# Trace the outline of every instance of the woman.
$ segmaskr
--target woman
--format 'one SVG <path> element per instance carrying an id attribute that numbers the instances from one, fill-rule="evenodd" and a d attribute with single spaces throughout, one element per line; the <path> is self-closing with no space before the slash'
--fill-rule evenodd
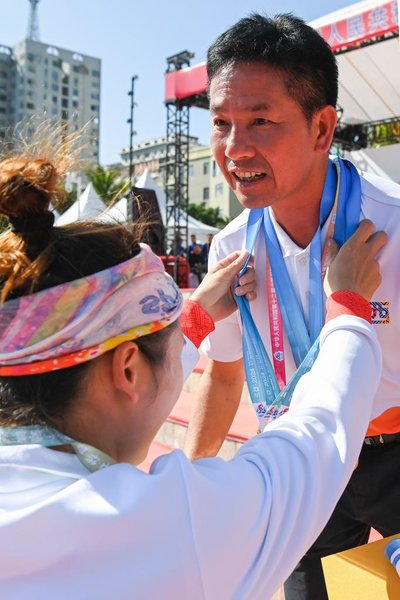
<path id="1" fill-rule="evenodd" d="M 3 599 L 83 598 L 88 599 L 267 599 L 283 581 L 326 522 L 354 467 L 371 411 L 372 400 L 380 374 L 380 352 L 371 326 L 361 317 L 370 315 L 368 299 L 380 281 L 375 255 L 386 239 L 383 234 L 372 235 L 372 224 L 364 223 L 334 261 L 329 277 L 334 299 L 328 302 L 328 318 L 344 312 L 326 324 L 321 337 L 321 352 L 311 372 L 302 379 L 293 398 L 291 410 L 242 447 L 233 460 L 207 459 L 191 464 L 179 450 L 156 460 L 148 475 L 134 467 L 143 460 L 154 437 L 179 396 L 183 380 L 181 354 L 185 343 L 178 320 L 182 307 L 181 294 L 156 257 L 124 228 L 80 223 L 61 228 L 54 227 L 49 205 L 57 194 L 61 175 L 55 162 L 23 155 L 0 162 L 0 213 L 8 217 L 11 228 L 0 237 L 0 264 L 2 303 L 0 313 L 0 594 Z M 216 266 L 199 287 L 184 311 L 183 328 L 196 343 L 213 328 L 212 321 L 225 317 L 235 309 L 229 288 L 245 260 L 245 253 L 237 253 Z M 252 276 L 246 276 L 240 293 L 252 295 Z"/>

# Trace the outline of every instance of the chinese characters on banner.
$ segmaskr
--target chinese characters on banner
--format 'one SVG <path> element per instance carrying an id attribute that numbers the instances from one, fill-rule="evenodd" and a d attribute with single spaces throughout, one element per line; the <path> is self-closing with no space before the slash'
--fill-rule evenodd
<path id="1" fill-rule="evenodd" d="M 372 38 L 397 31 L 399 27 L 398 18 L 398 4 L 397 0 L 393 0 L 382 5 L 353 16 L 322 27 L 318 29 L 323 38 L 329 43 L 333 51 L 337 51 Z"/>

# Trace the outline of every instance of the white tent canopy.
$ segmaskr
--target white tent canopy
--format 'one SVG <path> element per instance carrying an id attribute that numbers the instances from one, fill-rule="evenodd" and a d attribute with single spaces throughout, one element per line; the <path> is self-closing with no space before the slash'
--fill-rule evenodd
<path id="1" fill-rule="evenodd" d="M 398 37 L 386 39 L 337 55 L 339 71 L 339 93 L 338 104 L 343 110 L 342 122 L 351 123 L 374 121 L 400 116 L 400 49 Z M 368 37 L 374 33 L 376 37 L 385 36 L 389 30 L 398 29 L 398 19 L 395 0 L 365 0 L 326 15 L 309 23 L 313 27 L 322 33 L 329 32 L 329 43 L 334 47 L 342 39 L 344 44 L 347 35 L 351 49 L 351 39 L 361 33 Z"/>
<path id="2" fill-rule="evenodd" d="M 153 190 L 155 192 L 158 202 L 163 222 L 165 225 L 166 217 L 166 197 L 164 192 L 156 183 L 147 169 L 146 169 L 136 182 L 135 185 L 137 188 Z M 196 235 L 196 238 L 200 241 L 206 241 L 207 235 L 210 234 L 215 234 L 219 232 L 219 229 L 203 223 L 189 215 L 188 218 L 188 223 L 189 235 Z M 185 227 L 185 219 L 183 216 L 180 226 Z M 183 215 L 187 214 L 182 211 Z"/>
<path id="3" fill-rule="evenodd" d="M 334 48 L 338 45 L 350 50 L 336 56 L 339 70 L 339 88 L 338 105 L 343 111 L 341 121 L 346 124 L 370 122 L 399 117 L 400 113 L 400 47 L 398 37 L 391 37 L 398 32 L 398 5 L 396 0 L 365 0 L 331 13 L 309 23 L 313 27 L 317 29 Z M 400 156 L 400 143 L 394 145 L 372 148 L 344 153 L 361 169 L 400 182 L 399 164 Z M 368 39 L 377 43 L 362 45 Z M 360 47 L 354 49 L 354 40 L 360 43 Z"/>
<path id="4" fill-rule="evenodd" d="M 105 209 L 105 205 L 95 191 L 93 187 L 92 183 L 88 183 L 85 190 L 72 206 L 65 211 L 56 221 L 57 226 L 69 224 L 80 220 L 89 219 L 93 219 L 99 216 Z"/>
<path id="5" fill-rule="evenodd" d="M 99 216 L 102 222 L 114 222 L 123 223 L 127 221 L 128 215 L 128 202 L 127 198 L 123 197 L 113 205 L 109 207 Z"/>

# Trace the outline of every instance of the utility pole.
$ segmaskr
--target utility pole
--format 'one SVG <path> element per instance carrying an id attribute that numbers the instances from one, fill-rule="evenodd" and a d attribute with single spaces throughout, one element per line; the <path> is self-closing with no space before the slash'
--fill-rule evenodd
<path id="1" fill-rule="evenodd" d="M 30 13 L 28 26 L 27 37 L 28 39 L 36 41 L 40 41 L 39 30 L 38 15 L 37 6 L 40 0 L 28 0 L 30 4 Z"/>
<path id="2" fill-rule="evenodd" d="M 134 109 L 136 105 L 134 98 L 134 92 L 135 80 L 137 80 L 139 76 L 135 75 L 131 77 L 131 88 L 128 94 L 131 98 L 130 107 L 130 117 L 127 121 L 130 125 L 130 132 L 129 155 L 129 177 L 130 185 L 132 185 L 133 169 L 133 138 L 135 134 L 136 136 L 136 131 L 134 131 Z"/>

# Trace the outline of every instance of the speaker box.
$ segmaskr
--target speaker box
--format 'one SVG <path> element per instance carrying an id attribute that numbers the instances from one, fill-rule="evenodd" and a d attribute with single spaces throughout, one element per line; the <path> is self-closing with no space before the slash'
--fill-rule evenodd
<path id="1" fill-rule="evenodd" d="M 144 223 L 146 224 L 140 241 L 148 244 L 156 255 L 160 256 L 165 255 L 165 231 L 156 194 L 154 190 L 132 187 L 128 197 L 128 221 L 134 223 Z"/>

